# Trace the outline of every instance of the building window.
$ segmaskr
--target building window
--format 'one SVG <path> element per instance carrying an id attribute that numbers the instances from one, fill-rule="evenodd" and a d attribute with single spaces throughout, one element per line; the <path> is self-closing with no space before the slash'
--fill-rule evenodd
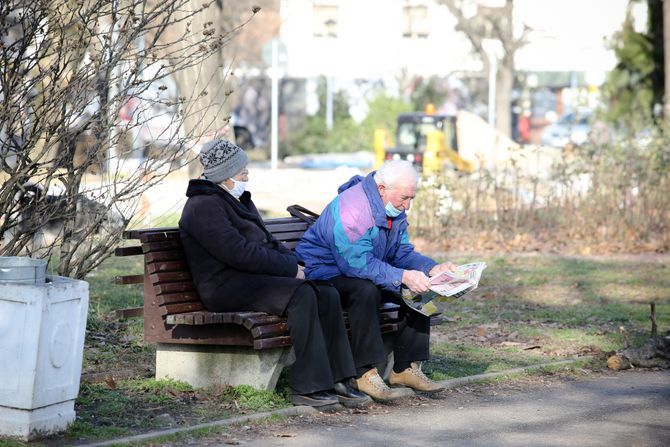
<path id="1" fill-rule="evenodd" d="M 335 5 L 314 4 L 313 7 L 313 33 L 314 37 L 335 38 L 338 36 L 338 7 Z"/>
<path id="2" fill-rule="evenodd" d="M 411 5 L 403 7 L 403 19 L 404 23 L 403 30 L 403 37 L 408 38 L 427 38 L 429 34 L 428 19 L 428 8 L 424 5 Z"/>

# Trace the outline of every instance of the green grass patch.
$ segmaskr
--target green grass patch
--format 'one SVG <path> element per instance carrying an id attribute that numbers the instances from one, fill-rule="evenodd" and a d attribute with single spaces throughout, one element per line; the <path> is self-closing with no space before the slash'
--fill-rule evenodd
<path id="1" fill-rule="evenodd" d="M 431 359 L 425 363 L 423 368 L 429 376 L 435 380 L 443 380 L 505 370 L 549 361 L 546 357 L 538 354 L 526 353 L 510 347 L 497 349 L 465 344 L 453 344 L 440 343 L 432 346 Z"/>
<path id="2" fill-rule="evenodd" d="M 85 280 L 89 282 L 89 318 L 98 319 L 106 317 L 108 318 L 117 310 L 130 307 L 139 307 L 143 305 L 142 292 L 142 284 L 128 285 L 117 285 L 113 282 L 116 276 L 143 274 L 143 256 L 112 257 L 103 262 L 101 266 L 87 276 Z"/>
<path id="3" fill-rule="evenodd" d="M 193 425 L 210 420 L 229 417 L 240 412 L 249 412 L 266 411 L 291 405 L 285 397 L 272 391 L 258 390 L 246 385 L 233 387 L 229 386 L 195 389 L 186 383 L 169 378 L 160 380 L 150 379 L 134 379 L 96 384 L 83 384 L 76 402 L 77 422 L 66 432 L 69 439 L 105 439 L 153 429 L 165 428 L 176 425 Z"/>
<path id="4" fill-rule="evenodd" d="M 568 257 L 549 255 L 511 255 L 468 259 L 455 259 L 459 262 L 486 261 L 489 266 L 484 272 L 478 289 L 447 305 L 442 309 L 449 322 L 434 330 L 432 358 L 425 366 L 434 378 L 443 379 L 487 372 L 545 362 L 583 354 L 604 354 L 622 349 L 628 344 L 636 346 L 644 343 L 651 330 L 649 305 L 634 302 L 641 300 L 660 300 L 656 310 L 659 331 L 670 329 L 670 277 L 666 263 L 655 261 L 632 261 Z"/>
<path id="5" fill-rule="evenodd" d="M 29 446 L 27 445 L 35 446 L 34 442 L 29 444 L 19 441 L 8 439 L 0 439 L 0 447 L 20 447 Z"/>
<path id="6" fill-rule="evenodd" d="M 248 385 L 239 385 L 239 386 L 228 388 L 226 392 L 221 396 L 225 399 L 232 399 L 243 409 L 255 411 L 264 411 L 288 406 L 290 404 L 286 396 L 279 395 L 275 392 L 271 391 L 258 390 Z"/>

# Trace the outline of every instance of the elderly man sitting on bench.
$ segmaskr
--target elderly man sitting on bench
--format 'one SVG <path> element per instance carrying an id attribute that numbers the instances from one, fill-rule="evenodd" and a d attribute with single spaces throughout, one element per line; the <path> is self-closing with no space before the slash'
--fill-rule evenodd
<path id="1" fill-rule="evenodd" d="M 369 397 L 349 386 L 347 379 L 356 375 L 337 290 L 328 285 L 306 280 L 303 269 L 294 253 L 277 241 L 265 227 L 262 219 L 245 188 L 248 180 L 248 157 L 242 149 L 229 141 L 215 140 L 204 145 L 199 157 L 204 169 L 203 178 L 190 180 L 186 194 L 188 198 L 179 223 L 181 240 L 196 288 L 206 308 L 215 312 L 260 311 L 278 315 L 286 315 L 296 359 L 290 370 L 290 384 L 293 393 L 292 400 L 294 404 L 324 408 L 339 403 L 349 407 L 362 405 L 370 401 Z"/>
<path id="2" fill-rule="evenodd" d="M 451 262 L 439 263 L 415 251 L 408 238 L 406 213 L 417 191 L 418 176 L 410 162 L 400 160 L 386 162 L 379 170 L 364 177 L 355 176 L 339 188 L 339 193 L 305 234 L 296 248 L 298 255 L 305 260 L 307 278 L 315 280 L 328 280 L 338 289 L 343 306 L 348 307 L 352 349 L 358 376 L 354 383 L 357 388 L 378 401 L 394 400 L 400 396 L 385 384 L 375 366 L 385 360 L 385 352 L 379 325 L 379 304 L 383 301 L 394 301 L 402 304 L 398 297 L 402 284 L 417 294 L 429 291 L 429 276 L 455 267 Z M 394 365 L 388 381 L 393 386 L 406 386 L 418 391 L 431 393 L 441 391 L 444 387 L 425 376 L 421 369 L 421 361 L 429 359 L 430 318 L 403 307 L 405 323 L 393 342 Z"/>

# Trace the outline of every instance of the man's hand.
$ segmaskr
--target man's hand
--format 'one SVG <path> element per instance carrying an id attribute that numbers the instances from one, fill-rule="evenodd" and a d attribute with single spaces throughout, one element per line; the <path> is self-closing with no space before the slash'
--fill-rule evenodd
<path id="1" fill-rule="evenodd" d="M 305 275 L 304 271 L 305 267 L 300 265 L 298 265 L 298 270 L 296 276 L 297 279 L 305 279 Z"/>
<path id="2" fill-rule="evenodd" d="M 440 264 L 435 265 L 429 272 L 429 276 L 434 276 L 444 271 L 453 271 L 455 270 L 457 266 L 456 265 L 452 263 L 447 261 Z"/>
<path id="3" fill-rule="evenodd" d="M 429 290 L 429 279 L 423 272 L 415 270 L 404 270 L 402 277 L 402 283 L 408 287 L 412 292 L 417 293 L 421 293 L 425 292 Z"/>

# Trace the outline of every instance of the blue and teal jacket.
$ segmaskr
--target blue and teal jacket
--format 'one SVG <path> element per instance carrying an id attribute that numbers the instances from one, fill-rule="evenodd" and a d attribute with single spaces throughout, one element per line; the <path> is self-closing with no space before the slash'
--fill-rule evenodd
<path id="1" fill-rule="evenodd" d="M 297 255 L 305 262 L 305 272 L 308 279 L 317 280 L 325 280 L 341 275 L 366 279 L 387 290 L 399 293 L 403 270 L 419 270 L 427 274 L 436 265 L 435 261 L 416 252 L 409 240 L 407 231 L 408 225 L 405 211 L 391 220 L 385 213 L 385 208 L 373 177 L 374 172 L 365 177 L 355 176 L 339 188 L 337 197 L 328 205 L 319 218 L 305 234 L 296 248 Z"/>

